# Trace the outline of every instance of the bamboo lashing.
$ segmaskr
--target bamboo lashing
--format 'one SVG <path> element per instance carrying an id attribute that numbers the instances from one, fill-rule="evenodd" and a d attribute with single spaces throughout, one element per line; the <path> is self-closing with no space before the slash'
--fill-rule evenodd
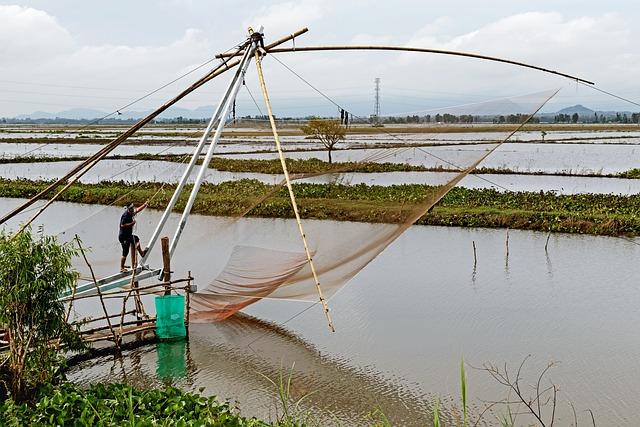
<path id="1" fill-rule="evenodd" d="M 308 262 L 314 279 L 319 298 L 326 316 L 330 330 L 335 333 L 335 330 L 329 310 L 328 306 L 324 297 L 308 245 L 292 186 L 289 174 L 276 127 L 271 105 L 264 77 L 261 62 L 261 52 L 256 49 L 255 56 L 256 66 L 261 89 L 265 103 L 271 127 L 285 178 L 287 187 L 298 227 L 303 243 Z"/>

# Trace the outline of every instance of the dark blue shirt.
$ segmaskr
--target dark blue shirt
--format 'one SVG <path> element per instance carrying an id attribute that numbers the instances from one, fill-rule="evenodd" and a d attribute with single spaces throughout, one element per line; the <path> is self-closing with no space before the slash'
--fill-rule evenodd
<path id="1" fill-rule="evenodd" d="M 126 227 L 122 227 L 122 225 L 132 223 L 134 218 L 135 214 L 131 214 L 127 209 L 121 216 L 119 231 L 119 237 L 131 237 L 133 232 L 133 225 Z"/>

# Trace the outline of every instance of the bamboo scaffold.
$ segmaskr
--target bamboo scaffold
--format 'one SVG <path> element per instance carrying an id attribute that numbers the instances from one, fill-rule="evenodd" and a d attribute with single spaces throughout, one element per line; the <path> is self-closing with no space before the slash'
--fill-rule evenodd
<path id="1" fill-rule="evenodd" d="M 240 64 L 240 60 L 229 61 L 224 59 L 222 62 L 191 85 L 156 109 L 106 145 L 101 149 L 76 166 L 25 202 L 4 215 L 0 219 L 0 225 L 19 214 L 62 184 L 67 184 L 50 198 L 46 204 L 22 226 L 16 234 L 20 233 L 57 199 L 74 183 L 116 148 L 163 112 L 194 91 L 215 78 Z M 307 27 L 279 39 L 266 46 L 267 49 L 272 49 L 308 31 Z M 248 40 L 233 52 L 238 53 L 244 49 Z"/>

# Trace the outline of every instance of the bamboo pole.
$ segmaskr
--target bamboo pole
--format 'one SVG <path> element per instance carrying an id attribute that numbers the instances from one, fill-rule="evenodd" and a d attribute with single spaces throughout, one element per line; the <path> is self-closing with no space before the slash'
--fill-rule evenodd
<path id="1" fill-rule="evenodd" d="M 154 318 L 150 318 L 148 319 L 138 320 L 134 320 L 123 322 L 122 321 L 122 326 L 129 326 L 134 325 L 141 326 L 142 324 L 155 322 L 157 320 Z M 82 334 L 87 335 L 94 334 L 94 333 L 108 329 L 108 326 L 98 326 L 100 327 L 96 327 L 83 331 L 81 331 Z"/>
<path id="2" fill-rule="evenodd" d="M 264 45 L 264 49 L 268 51 L 273 48 L 282 44 L 290 40 L 294 40 L 295 45 L 295 38 L 309 31 L 307 27 L 305 27 L 289 35 L 283 37 L 265 46 Z M 216 58 L 221 59 L 225 58 L 229 58 L 243 55 L 245 51 L 241 50 L 240 51 L 229 53 L 225 53 L 216 55 Z"/>
<path id="3" fill-rule="evenodd" d="M 132 291 L 125 289 L 115 291 L 107 292 L 103 292 L 103 298 L 117 298 L 122 297 L 126 294 Z M 160 288 L 164 289 L 165 284 L 161 282 L 155 284 L 139 287 L 138 288 L 139 291 L 146 290 L 154 288 Z M 171 285 L 171 290 L 180 290 L 184 288 L 172 286 L 181 283 L 188 282 L 189 279 L 179 279 L 179 280 L 170 281 L 169 285 Z M 85 294 L 75 297 L 75 302 L 81 299 L 92 298 L 96 296 L 95 294 L 88 295 Z M 61 300 L 63 302 L 68 302 L 69 298 Z"/>
<path id="4" fill-rule="evenodd" d="M 331 331 L 335 333 L 335 330 L 329 310 L 328 306 L 324 297 L 308 245 L 298 209 L 289 174 L 279 138 L 265 81 L 261 63 L 261 52 L 256 49 L 255 56 L 256 64 L 260 85 L 267 110 L 274 138 L 285 178 L 287 187 L 298 227 L 303 243 L 308 262 L 314 279 L 320 302 L 322 305 Z"/>
<path id="5" fill-rule="evenodd" d="M 155 329 L 155 325 L 145 325 L 143 326 L 137 327 L 130 329 L 125 330 L 121 332 L 120 339 L 121 341 L 122 336 L 131 335 L 129 334 L 139 333 Z M 89 343 L 94 342 L 104 341 L 110 338 L 103 336 L 101 337 L 97 337 L 85 339 L 85 342 Z"/>
<path id="6" fill-rule="evenodd" d="M 91 274 L 92 279 L 95 285 L 103 311 L 107 321 L 108 327 L 113 337 L 115 345 L 119 350 L 119 343 L 116 334 L 114 330 L 107 310 L 105 305 L 100 287 L 97 284 L 97 280 L 94 273 L 93 269 L 89 262 L 87 258 L 84 250 L 81 243 L 79 236 L 76 234 L 75 236 L 78 246 L 83 258 L 89 269 Z"/>
<path id="7" fill-rule="evenodd" d="M 396 46 L 366 45 L 340 45 L 336 46 L 313 46 L 286 48 L 274 48 L 266 49 L 268 53 L 272 54 L 279 53 L 302 52 L 327 51 L 369 50 L 413 52 L 437 54 L 464 57 L 479 59 L 508 64 L 531 69 L 567 78 L 574 81 L 584 83 L 590 85 L 594 85 L 595 83 L 569 74 L 538 66 L 512 60 L 484 55 L 472 53 L 456 51 L 424 48 Z"/>
<path id="8" fill-rule="evenodd" d="M 120 315 L 119 311 L 118 313 L 110 314 L 111 315 L 95 318 L 88 318 L 90 319 L 80 321 L 72 322 L 73 325 L 84 325 L 95 322 L 103 320 L 105 320 L 108 318 L 112 318 L 120 316 Z M 125 313 L 125 315 L 131 315 L 135 314 L 135 310 L 131 310 L 131 311 Z"/>

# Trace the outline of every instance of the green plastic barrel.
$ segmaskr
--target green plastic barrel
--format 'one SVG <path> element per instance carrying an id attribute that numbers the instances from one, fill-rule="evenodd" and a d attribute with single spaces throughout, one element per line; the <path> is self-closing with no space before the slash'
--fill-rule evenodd
<path id="1" fill-rule="evenodd" d="M 182 338 L 186 337 L 186 329 L 184 321 L 185 313 L 185 297 L 182 295 L 155 296 L 156 318 L 156 334 L 159 339 L 169 339 Z"/>

